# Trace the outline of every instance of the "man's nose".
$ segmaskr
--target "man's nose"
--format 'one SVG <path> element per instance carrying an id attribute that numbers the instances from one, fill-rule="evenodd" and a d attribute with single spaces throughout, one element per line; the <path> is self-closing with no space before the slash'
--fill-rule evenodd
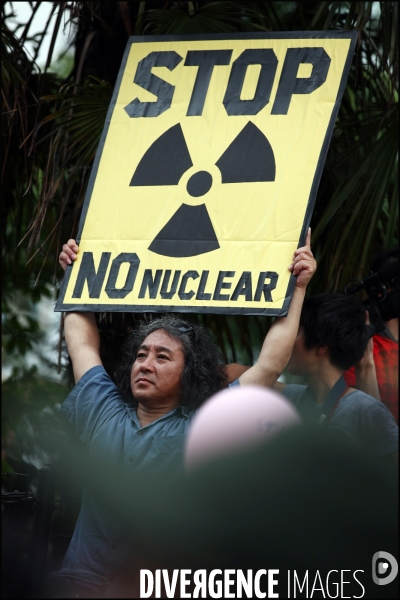
<path id="1" fill-rule="evenodd" d="M 154 366 L 154 362 L 152 357 L 149 354 L 143 362 L 141 362 L 140 369 L 142 371 L 152 371 Z"/>

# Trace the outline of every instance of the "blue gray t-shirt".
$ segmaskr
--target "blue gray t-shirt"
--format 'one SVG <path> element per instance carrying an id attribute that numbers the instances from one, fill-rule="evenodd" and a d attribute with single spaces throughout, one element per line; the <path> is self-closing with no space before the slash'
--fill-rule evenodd
<path id="1" fill-rule="evenodd" d="M 164 471 L 169 468 L 182 467 L 184 443 L 190 424 L 195 412 L 185 407 L 178 407 L 145 427 L 141 427 L 136 412 L 136 405 L 124 402 L 120 393 L 102 366 L 96 366 L 86 372 L 66 399 L 61 408 L 62 413 L 89 451 L 89 455 L 97 457 L 102 453 L 133 473 L 150 468 L 154 470 Z M 105 587 L 106 597 L 113 597 L 115 576 L 123 558 L 123 545 L 119 540 L 119 534 L 96 501 L 88 492 L 84 490 L 80 512 L 71 542 L 62 565 L 62 574 Z"/>
<path id="2" fill-rule="evenodd" d="M 398 427 L 392 415 L 383 403 L 359 390 L 355 390 L 342 397 L 329 423 L 329 428 L 338 432 L 370 453 L 376 456 L 380 456 L 398 451 Z M 310 410 L 318 412 L 318 405 L 307 398 L 306 385 L 288 384 L 283 389 L 283 393 L 298 409 L 301 415 Z"/>
<path id="3" fill-rule="evenodd" d="M 141 427 L 136 412 L 136 404 L 124 402 L 120 393 L 102 366 L 96 366 L 86 372 L 66 399 L 61 408 L 62 413 L 89 451 L 89 455 L 97 458 L 103 454 L 131 472 L 133 476 L 140 471 L 164 472 L 170 468 L 173 472 L 183 468 L 183 458 L 184 444 L 191 422 L 196 412 L 185 407 L 178 407 L 145 427 Z M 57 575 L 89 582 L 98 586 L 106 597 L 118 597 L 120 591 L 118 585 L 118 573 L 127 556 L 123 536 L 89 492 L 83 491 L 81 508 L 72 539 L 64 560 L 61 571 Z"/>

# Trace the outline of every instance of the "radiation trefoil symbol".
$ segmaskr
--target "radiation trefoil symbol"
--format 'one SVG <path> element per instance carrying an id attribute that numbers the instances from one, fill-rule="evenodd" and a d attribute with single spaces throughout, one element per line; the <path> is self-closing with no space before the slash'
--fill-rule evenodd
<path id="1" fill-rule="evenodd" d="M 149 250 L 160 255 L 179 258 L 195 256 L 217 250 L 220 246 L 205 204 L 193 206 L 183 203 L 150 244 Z M 248 123 L 231 143 L 216 163 L 222 175 L 222 184 L 252 182 L 270 182 L 275 180 L 276 165 L 273 150 L 266 136 L 252 122 Z M 177 185 L 182 176 L 193 164 L 183 133 L 181 125 L 178 123 L 167 130 L 150 146 L 141 159 L 131 179 L 130 186 L 158 186 Z M 213 182 L 211 174 L 207 171 L 198 171 L 191 176 L 187 183 L 187 191 L 191 197 L 203 197 L 211 188 Z"/>

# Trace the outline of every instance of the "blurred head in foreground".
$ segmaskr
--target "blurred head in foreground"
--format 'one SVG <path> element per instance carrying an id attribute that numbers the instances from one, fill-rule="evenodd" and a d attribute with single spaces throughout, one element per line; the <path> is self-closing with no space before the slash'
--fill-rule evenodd
<path id="1" fill-rule="evenodd" d="M 373 465 L 369 459 L 329 431 L 322 432 L 304 427 L 293 427 L 268 441 L 197 466 L 181 484 L 166 478 L 149 479 L 125 485 L 111 485 L 116 495 L 111 504 L 134 541 L 132 554 L 141 558 L 138 568 L 158 569 L 243 569 L 280 569 L 280 597 L 287 597 L 287 586 L 283 584 L 288 570 L 295 570 L 303 577 L 307 569 L 313 580 L 317 569 L 323 578 L 331 570 L 363 570 L 358 575 L 366 590 L 366 597 L 396 597 L 396 583 L 380 588 L 373 583 L 371 577 L 372 556 L 378 551 L 383 550 L 397 556 L 397 487 L 391 472 Z M 362 589 L 353 581 L 345 587 L 346 595 L 361 596 Z M 124 589 L 127 597 L 135 584 L 129 577 Z M 126 571 L 132 573 L 134 569 L 131 561 Z"/>
<path id="2" fill-rule="evenodd" d="M 207 401 L 200 409 L 193 420 L 185 446 L 185 464 L 188 472 L 218 457 L 257 445 L 273 438 L 287 428 L 300 424 L 300 418 L 295 408 L 288 401 L 275 391 L 257 386 L 236 386 L 217 393 Z"/>
<path id="3" fill-rule="evenodd" d="M 120 567 L 120 597 L 138 597 L 139 569 L 242 569 L 280 569 L 279 597 L 287 597 L 286 570 L 295 570 L 302 578 L 307 569 L 313 578 L 317 569 L 324 578 L 329 570 L 363 570 L 358 575 L 366 590 L 364 597 L 397 597 L 396 583 L 379 587 L 373 583 L 371 574 L 372 556 L 378 551 L 383 550 L 397 556 L 397 483 L 391 470 L 371 463 L 369 459 L 333 432 L 303 427 L 292 427 L 264 443 L 217 458 L 194 469 L 183 479 L 171 478 L 170 473 L 160 474 L 141 473 L 134 478 L 119 465 L 86 459 L 78 453 L 73 455 L 69 446 L 68 463 L 73 480 L 78 475 L 84 479 L 88 489 L 114 516 L 118 527 L 125 532 L 127 546 L 131 545 L 128 562 Z M 362 591 L 358 584 L 354 589 L 354 596 L 360 596 Z M 351 596 L 352 589 L 349 583 L 345 588 L 346 595 Z"/>

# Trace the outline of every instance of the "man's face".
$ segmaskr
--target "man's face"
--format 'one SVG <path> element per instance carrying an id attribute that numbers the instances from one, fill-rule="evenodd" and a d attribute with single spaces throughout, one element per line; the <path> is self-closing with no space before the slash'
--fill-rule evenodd
<path id="1" fill-rule="evenodd" d="M 318 361 L 316 361 L 317 353 L 315 348 L 309 349 L 305 347 L 305 337 L 303 327 L 300 326 L 293 348 L 292 354 L 287 367 L 290 374 L 300 376 L 307 376 L 315 370 Z"/>
<path id="2" fill-rule="evenodd" d="M 161 329 L 148 335 L 138 350 L 137 355 L 131 371 L 131 390 L 136 400 L 142 404 L 151 407 L 160 407 L 172 405 L 178 406 L 180 402 L 181 384 L 181 378 L 185 363 L 183 350 L 180 342 L 165 331 Z"/>

